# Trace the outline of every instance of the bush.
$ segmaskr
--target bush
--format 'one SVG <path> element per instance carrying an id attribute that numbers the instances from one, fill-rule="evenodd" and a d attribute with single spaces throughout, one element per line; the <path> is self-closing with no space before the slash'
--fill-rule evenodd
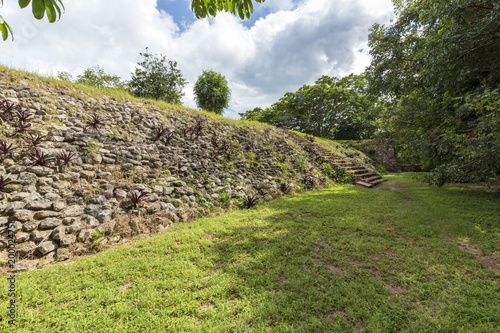
<path id="1" fill-rule="evenodd" d="M 177 62 L 169 60 L 164 56 L 159 57 L 148 52 L 148 47 L 145 53 L 139 53 L 144 57 L 143 61 L 138 63 L 139 66 L 132 75 L 129 85 L 130 93 L 137 97 L 152 98 L 158 100 L 162 100 L 168 103 L 176 104 L 180 104 L 184 94 L 182 91 L 187 82 L 182 76 L 180 70 L 176 68 Z"/>
<path id="2" fill-rule="evenodd" d="M 228 87 L 227 81 L 224 76 L 211 70 L 209 71 L 205 70 L 202 75 L 199 76 L 197 82 L 195 83 L 194 90 L 195 100 L 199 108 L 221 115 L 225 107 L 227 109 L 230 98 L 230 90 Z"/>

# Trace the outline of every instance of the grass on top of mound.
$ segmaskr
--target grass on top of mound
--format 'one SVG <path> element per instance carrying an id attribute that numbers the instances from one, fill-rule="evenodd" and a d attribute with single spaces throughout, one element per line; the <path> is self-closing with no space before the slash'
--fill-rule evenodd
<path id="1" fill-rule="evenodd" d="M 475 255 L 464 251 L 460 245 L 464 239 L 484 252 L 480 255 L 497 255 L 500 251 L 500 232 L 498 223 L 500 195 L 493 190 L 449 187 L 440 188 L 419 184 L 407 174 L 388 175 L 392 189 L 368 189 L 347 185 L 290 196 L 285 199 L 258 205 L 254 208 L 179 224 L 166 233 L 118 247 L 97 255 L 80 258 L 71 264 L 56 264 L 38 271 L 20 273 L 16 279 L 17 301 L 17 327 L 7 325 L 7 280 L 1 284 L 0 332 L 321 332 L 473 332 L 496 332 L 500 326 L 500 278 L 494 271 L 475 260 Z"/>

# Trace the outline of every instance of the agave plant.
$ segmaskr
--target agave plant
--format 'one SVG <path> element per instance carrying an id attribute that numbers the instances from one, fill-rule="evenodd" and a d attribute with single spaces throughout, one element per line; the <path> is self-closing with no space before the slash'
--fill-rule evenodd
<path id="1" fill-rule="evenodd" d="M 5 100 L 4 101 L 0 101 L 0 110 L 2 110 L 1 118 L 2 118 L 7 121 L 12 121 L 14 118 L 14 113 L 17 108 L 14 103 L 10 103 L 9 101 Z"/>
<path id="2" fill-rule="evenodd" d="M 198 139 L 200 136 L 204 136 L 203 130 L 204 124 L 203 120 L 200 118 L 198 118 L 193 126 L 192 126 L 191 131 Z"/>
<path id="3" fill-rule="evenodd" d="M 167 132 L 165 135 L 164 133 L 165 143 L 169 145 L 170 144 L 172 139 L 174 135 L 174 133 L 172 132 Z"/>
<path id="4" fill-rule="evenodd" d="M 13 144 L 8 144 L 6 141 L 0 140 L 0 152 L 2 152 L 4 156 L 5 155 L 6 155 L 18 147 L 13 146 Z"/>
<path id="5" fill-rule="evenodd" d="M 40 152 L 36 147 L 31 154 L 30 152 L 29 155 L 33 161 L 34 165 L 45 166 L 43 167 L 48 167 L 50 163 L 54 161 L 54 157 L 50 156 L 49 156 L 43 152 Z"/>
<path id="6" fill-rule="evenodd" d="M 284 194 L 288 194 L 291 190 L 291 186 L 288 184 L 283 182 L 279 184 L 279 188 L 282 193 Z"/>
<path id="7" fill-rule="evenodd" d="M 34 147 L 41 143 L 46 137 L 47 136 L 40 135 L 36 135 L 34 136 L 30 133 L 28 138 L 25 138 L 25 139 L 28 143 L 30 146 Z"/>
<path id="8" fill-rule="evenodd" d="M 306 188 L 310 188 L 314 187 L 315 182 L 313 177 L 309 175 L 307 175 L 302 178 L 302 182 L 305 186 Z"/>
<path id="9" fill-rule="evenodd" d="M 210 141 L 211 139 L 211 143 L 214 148 L 218 148 L 219 146 L 219 139 L 216 137 L 218 136 L 212 135 Z"/>
<path id="10" fill-rule="evenodd" d="M 257 196 L 253 196 L 247 195 L 248 196 L 244 196 L 243 201 L 243 207 L 248 209 L 254 206 L 258 203 L 259 199 Z"/>
<path id="11" fill-rule="evenodd" d="M 63 171 L 65 166 L 68 166 L 71 161 L 74 157 L 74 156 L 72 152 L 62 152 L 56 156 L 56 167 L 57 171 L 61 172 Z"/>
<path id="12" fill-rule="evenodd" d="M 97 132 L 99 127 L 104 125 L 105 123 L 105 119 L 101 116 L 98 114 L 95 113 L 89 116 L 88 115 L 87 123 L 87 127 L 85 128 L 93 128 Z"/>
<path id="13" fill-rule="evenodd" d="M 155 128 L 153 141 L 157 141 L 159 140 L 167 134 L 168 132 L 167 128 L 165 128 L 162 126 Z"/>
<path id="14" fill-rule="evenodd" d="M 10 184 L 15 183 L 13 181 L 9 179 L 11 175 L 12 174 L 6 174 L 8 175 L 2 174 L 0 176 L 0 191 L 3 191 L 6 186 Z"/>
<path id="15" fill-rule="evenodd" d="M 189 137 L 188 136 L 189 134 L 191 138 L 192 136 L 192 129 L 189 127 L 187 127 L 182 130 L 182 131 L 185 138 Z"/>
<path id="16" fill-rule="evenodd" d="M 28 111 L 19 106 L 18 105 L 14 114 L 16 119 L 15 119 L 17 130 L 17 132 L 25 133 L 27 130 L 31 125 L 30 120 L 32 120 L 33 116 L 32 114 L 28 113 Z"/>
<path id="17" fill-rule="evenodd" d="M 135 191 L 131 192 L 129 192 L 127 196 L 132 202 L 132 204 L 134 207 L 135 208 L 142 202 L 147 199 L 148 194 L 144 192 L 139 193 Z"/>
<path id="18" fill-rule="evenodd" d="M 27 128 L 31 127 L 31 123 L 27 122 L 17 122 L 16 125 L 17 129 L 15 130 L 20 133 L 24 133 L 29 129 Z"/>
<path id="19" fill-rule="evenodd" d="M 28 122 L 33 119 L 33 114 L 29 113 L 27 110 L 22 108 L 23 107 L 18 106 L 17 108 L 16 106 L 15 116 L 19 122 Z"/>

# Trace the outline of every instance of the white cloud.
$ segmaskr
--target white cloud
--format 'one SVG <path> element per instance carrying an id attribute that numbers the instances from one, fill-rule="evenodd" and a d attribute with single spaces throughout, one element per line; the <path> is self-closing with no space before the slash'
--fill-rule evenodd
<path id="1" fill-rule="evenodd" d="M 135 65 L 141 58 L 139 54 L 147 45 L 151 52 L 165 55 L 170 59 L 178 62 L 178 67 L 190 83 L 186 88 L 185 106 L 196 107 L 192 97 L 192 86 L 203 69 L 212 69 L 226 76 L 232 90 L 232 99 L 227 116 L 236 117 L 238 113 L 257 106 L 266 107 L 276 101 L 288 91 L 294 91 L 303 84 L 309 84 L 322 75 L 342 76 L 352 72 L 361 72 L 369 62 L 367 47 L 368 28 L 375 22 L 386 23 L 393 17 L 390 0 L 304 0 L 300 1 L 284 0 L 268 0 L 263 4 L 255 4 L 256 8 L 265 4 L 273 13 L 261 18 L 250 28 L 246 28 L 238 18 L 226 13 L 219 13 L 215 19 L 198 20 L 181 31 L 169 13 L 156 10 L 156 0 L 89 0 L 85 1 L 63 0 L 66 10 L 59 22 L 53 24 L 33 19 L 30 9 L 20 10 L 15 0 L 5 0 L 5 5 L 0 11 L 14 29 L 15 41 L 0 44 L 0 63 L 17 68 L 55 75 L 57 71 L 67 71 L 75 75 L 92 66 L 99 65 L 107 72 L 129 79 Z"/>

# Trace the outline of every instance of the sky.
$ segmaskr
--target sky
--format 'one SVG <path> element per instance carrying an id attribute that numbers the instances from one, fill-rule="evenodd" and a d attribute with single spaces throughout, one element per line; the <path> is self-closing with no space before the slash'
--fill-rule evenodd
<path id="1" fill-rule="evenodd" d="M 196 19 L 190 8 L 190 0 L 85 0 L 63 0 L 66 9 L 59 21 L 51 25 L 46 18 L 40 21 L 33 18 L 30 8 L 20 9 L 17 0 L 5 0 L 0 13 L 14 31 L 14 41 L 0 42 L 0 64 L 13 68 L 54 76 L 61 71 L 69 72 L 75 77 L 90 67 L 98 65 L 107 72 L 128 81 L 138 62 L 144 59 L 139 55 L 148 47 L 150 53 L 166 56 L 170 60 L 176 61 L 187 83 L 182 105 L 197 109 L 193 94 L 194 83 L 204 70 L 213 70 L 225 76 L 231 90 L 231 100 L 224 117 L 239 118 L 238 113 L 258 107 L 269 107 L 287 92 L 293 92 L 305 84 L 311 84 L 323 75 L 342 77 L 351 73 L 360 74 L 370 62 L 369 50 L 367 45 L 369 29 L 374 23 L 389 24 L 394 15 L 391 0 L 267 0 L 263 3 L 254 3 L 254 12 L 250 20 L 244 21 L 228 13 L 220 13 L 214 18 Z"/>

